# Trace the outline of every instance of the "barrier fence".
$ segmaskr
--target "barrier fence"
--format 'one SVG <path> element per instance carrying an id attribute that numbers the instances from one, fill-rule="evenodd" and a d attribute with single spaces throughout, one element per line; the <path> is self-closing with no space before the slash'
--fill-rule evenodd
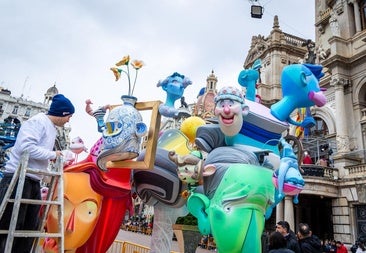
<path id="1" fill-rule="evenodd" d="M 107 253 L 149 253 L 151 249 L 145 246 L 141 245 L 126 241 L 115 240 L 111 246 L 108 250 Z M 169 253 L 177 253 L 179 252 L 172 251 Z"/>

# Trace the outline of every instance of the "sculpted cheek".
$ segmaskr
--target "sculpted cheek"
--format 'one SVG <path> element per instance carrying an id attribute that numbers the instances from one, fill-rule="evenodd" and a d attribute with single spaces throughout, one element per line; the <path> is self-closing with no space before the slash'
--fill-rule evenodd
<path id="1" fill-rule="evenodd" d="M 218 108 L 216 107 L 214 111 L 215 116 L 217 116 L 221 114 L 223 110 L 221 109 L 223 108 Z"/>

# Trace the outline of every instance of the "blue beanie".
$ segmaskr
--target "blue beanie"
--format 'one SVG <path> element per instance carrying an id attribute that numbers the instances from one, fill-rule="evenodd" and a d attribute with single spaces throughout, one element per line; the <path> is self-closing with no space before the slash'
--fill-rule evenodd
<path id="1" fill-rule="evenodd" d="M 49 115 L 61 117 L 69 116 L 75 112 L 75 109 L 73 105 L 68 98 L 61 94 L 58 94 L 53 97 L 52 102 L 50 106 L 49 110 L 47 114 Z"/>

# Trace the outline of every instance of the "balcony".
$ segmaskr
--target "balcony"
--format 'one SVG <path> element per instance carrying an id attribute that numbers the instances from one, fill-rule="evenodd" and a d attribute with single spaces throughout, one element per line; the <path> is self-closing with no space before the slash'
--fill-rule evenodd
<path id="1" fill-rule="evenodd" d="M 303 176 L 322 177 L 321 178 L 327 179 L 331 179 L 332 180 L 338 177 L 338 169 L 331 167 L 319 166 L 321 165 L 306 164 L 308 165 L 302 165 L 300 166 L 303 172 L 302 173 Z"/>
<path id="2" fill-rule="evenodd" d="M 366 163 L 362 163 L 362 164 L 353 165 L 349 166 L 345 166 L 344 169 L 347 170 L 348 170 L 348 176 L 346 177 L 352 178 L 365 177 L 366 171 Z"/>

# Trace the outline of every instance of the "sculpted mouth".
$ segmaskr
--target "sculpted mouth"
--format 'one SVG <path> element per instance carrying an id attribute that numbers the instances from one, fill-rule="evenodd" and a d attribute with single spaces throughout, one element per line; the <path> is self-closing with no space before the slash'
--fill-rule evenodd
<path id="1" fill-rule="evenodd" d="M 233 116 L 231 117 L 225 117 L 221 116 L 221 120 L 224 124 L 228 125 L 233 123 L 234 121 L 234 117 Z"/>

